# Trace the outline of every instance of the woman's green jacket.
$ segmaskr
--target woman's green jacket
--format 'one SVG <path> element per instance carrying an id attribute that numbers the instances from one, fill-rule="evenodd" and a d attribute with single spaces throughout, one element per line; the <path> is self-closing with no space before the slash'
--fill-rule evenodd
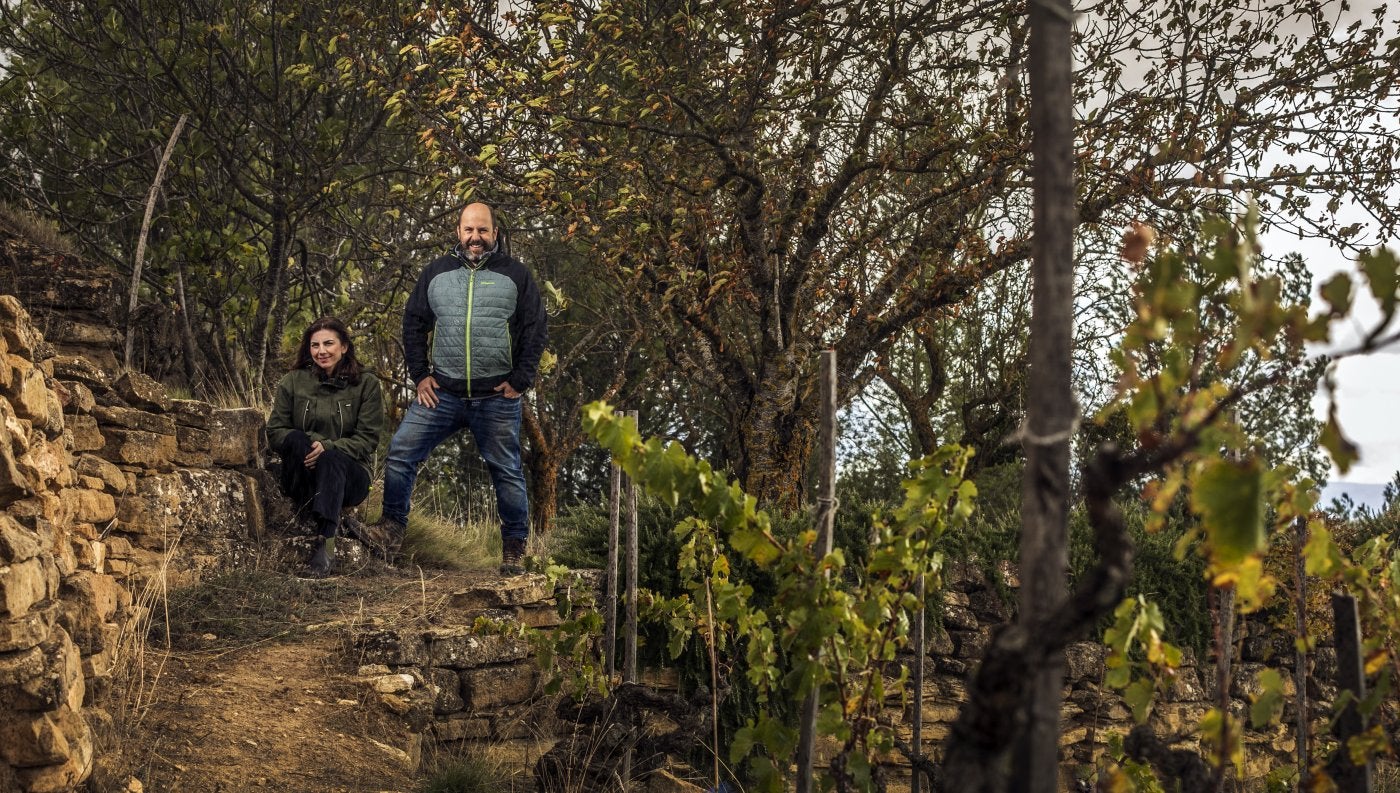
<path id="1" fill-rule="evenodd" d="M 327 449 L 336 449 L 358 461 L 372 472 L 374 455 L 386 426 L 382 392 L 378 379 L 370 372 L 362 372 L 358 383 L 351 384 L 343 377 L 322 378 L 310 368 L 289 371 L 278 384 L 267 426 L 270 445 L 276 450 L 291 431 L 300 430 Z"/>

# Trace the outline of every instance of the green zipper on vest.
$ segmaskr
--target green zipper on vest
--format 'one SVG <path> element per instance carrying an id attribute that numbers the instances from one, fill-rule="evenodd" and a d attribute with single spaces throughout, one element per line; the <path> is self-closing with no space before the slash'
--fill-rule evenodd
<path id="1" fill-rule="evenodd" d="M 465 372 L 466 386 L 469 393 L 471 386 L 471 373 L 472 343 L 471 339 L 472 317 L 474 305 L 474 291 L 476 270 L 470 270 L 467 299 L 467 307 L 465 327 Z"/>

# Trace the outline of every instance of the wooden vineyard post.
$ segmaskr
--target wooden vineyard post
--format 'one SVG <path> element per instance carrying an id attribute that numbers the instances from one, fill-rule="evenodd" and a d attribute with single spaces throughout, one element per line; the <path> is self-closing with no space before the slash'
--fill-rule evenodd
<path id="1" fill-rule="evenodd" d="M 625 497 L 627 520 L 626 547 L 626 623 L 624 669 L 623 676 L 624 682 L 637 682 L 637 635 L 638 631 L 637 596 L 638 552 L 638 534 L 637 493 L 635 481 L 630 477 L 625 477 Z M 625 412 L 636 424 L 638 420 L 638 411 L 633 410 Z"/>
<path id="2" fill-rule="evenodd" d="M 619 538 L 620 498 L 622 483 L 622 471 L 614 462 L 610 472 L 609 529 L 606 568 L 607 597 L 604 606 L 604 634 L 602 650 L 604 672 L 610 684 L 616 671 L 616 648 L 617 630 Z"/>
<path id="3" fill-rule="evenodd" d="M 835 507 L 836 376 L 835 350 L 824 350 L 821 355 L 821 418 L 819 447 L 820 465 L 816 523 L 817 535 L 815 553 L 820 559 L 832 551 Z M 819 692 L 814 684 L 804 701 L 800 714 L 801 722 L 798 748 L 796 789 L 798 793 L 810 793 L 813 789 L 813 775 L 815 748 L 815 728 L 820 702 Z"/>

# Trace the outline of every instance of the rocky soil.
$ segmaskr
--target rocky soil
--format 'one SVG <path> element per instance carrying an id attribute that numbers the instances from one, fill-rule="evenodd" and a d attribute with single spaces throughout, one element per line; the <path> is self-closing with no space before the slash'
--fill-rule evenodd
<path id="1" fill-rule="evenodd" d="M 159 628 L 132 665 L 109 724 L 99 730 L 99 766 L 87 788 L 93 791 L 161 791 L 165 793 L 233 793 L 237 791 L 323 791 L 327 793 L 377 793 L 414 791 L 435 759 L 421 757 L 420 741 L 380 700 L 358 671 L 347 637 L 355 627 L 373 623 L 440 625 L 451 611 L 444 606 L 451 593 L 496 576 L 494 572 L 378 570 L 321 581 L 304 581 L 287 572 L 239 580 L 278 588 L 277 594 L 300 599 L 306 607 L 293 610 L 270 636 L 251 639 L 206 631 L 212 622 L 186 614 L 174 614 L 168 647 Z M 524 758 L 516 768 L 497 768 L 506 791 L 512 778 L 524 781 Z M 228 633 L 244 633 L 230 620 Z"/>

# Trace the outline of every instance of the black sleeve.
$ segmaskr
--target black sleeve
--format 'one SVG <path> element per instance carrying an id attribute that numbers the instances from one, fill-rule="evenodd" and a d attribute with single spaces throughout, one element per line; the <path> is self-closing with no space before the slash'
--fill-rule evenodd
<path id="1" fill-rule="evenodd" d="M 513 362 L 513 369 L 507 380 L 513 389 L 522 393 L 532 387 L 540 359 L 547 343 L 547 317 L 541 293 L 533 276 L 521 265 L 523 285 L 518 297 L 512 331 L 514 338 L 518 339 Z"/>
<path id="2" fill-rule="evenodd" d="M 430 374 L 428 337 L 435 326 L 435 316 L 428 299 L 428 286 L 437 269 L 430 265 L 420 276 L 408 300 L 403 316 L 402 333 L 406 368 L 412 380 L 416 384 Z"/>

